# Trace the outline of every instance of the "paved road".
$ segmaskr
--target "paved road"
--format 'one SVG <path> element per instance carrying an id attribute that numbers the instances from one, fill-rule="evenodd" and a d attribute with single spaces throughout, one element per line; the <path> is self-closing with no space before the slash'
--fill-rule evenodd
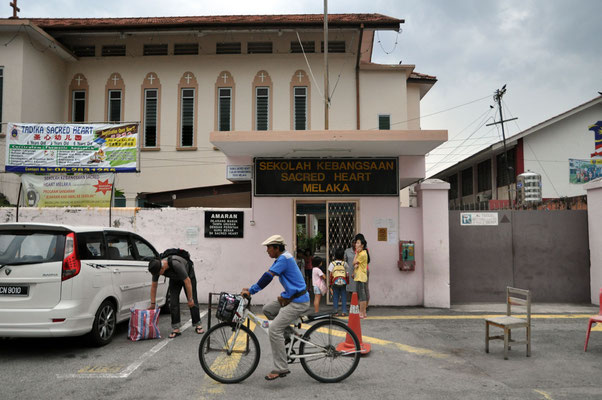
<path id="1" fill-rule="evenodd" d="M 269 383 L 262 376 L 272 368 L 268 340 L 262 332 L 258 335 L 263 352 L 259 367 L 253 376 L 241 384 L 221 385 L 206 377 L 199 365 L 197 351 L 200 338 L 190 327 L 178 338 L 131 343 L 126 339 L 127 324 L 119 325 L 118 337 L 109 345 L 101 348 L 91 348 L 79 338 L 0 340 L 0 399 L 165 399 L 174 398 L 199 399 L 283 399 L 352 399 L 361 398 L 398 399 L 602 399 L 602 386 L 600 382 L 600 366 L 602 362 L 602 328 L 592 332 L 588 353 L 582 352 L 588 316 L 598 313 L 597 307 L 535 306 L 535 310 L 546 310 L 534 315 L 532 357 L 526 358 L 523 346 L 517 346 L 511 351 L 509 360 L 503 360 L 502 342 L 492 342 L 490 355 L 484 352 L 484 316 L 502 310 L 500 306 L 456 307 L 451 310 L 415 308 L 371 308 L 368 319 L 362 321 L 363 340 L 372 344 L 372 353 L 362 359 L 356 372 L 347 380 L 338 384 L 320 384 L 308 376 L 299 365 L 291 365 L 292 375 Z M 160 328 L 164 335 L 169 332 L 169 315 L 160 317 Z"/>

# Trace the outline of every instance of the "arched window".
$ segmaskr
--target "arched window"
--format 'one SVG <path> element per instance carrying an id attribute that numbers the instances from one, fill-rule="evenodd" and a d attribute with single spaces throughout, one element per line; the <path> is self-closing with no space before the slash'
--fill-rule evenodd
<path id="1" fill-rule="evenodd" d="M 234 100 L 235 86 L 234 81 L 231 75 L 228 71 L 222 71 L 219 75 L 215 85 L 216 91 L 215 131 L 230 131 L 234 130 Z"/>
<path id="2" fill-rule="evenodd" d="M 292 77 L 290 85 L 291 101 L 291 130 L 310 130 L 310 92 L 311 86 L 309 78 L 304 70 L 297 70 Z"/>
<path id="3" fill-rule="evenodd" d="M 197 116 L 196 109 L 198 88 L 198 84 L 194 74 L 188 71 L 184 73 L 179 82 L 178 89 L 179 102 L 178 103 L 178 141 L 177 150 L 196 150 L 196 136 Z"/>
<path id="4" fill-rule="evenodd" d="M 106 97 L 105 102 L 105 121 L 110 122 L 120 122 L 124 120 L 124 105 L 125 85 L 120 74 L 115 72 L 110 75 L 105 86 L 105 93 Z"/>
<path id="5" fill-rule="evenodd" d="M 70 98 L 69 105 L 69 114 L 68 121 L 76 123 L 86 122 L 88 119 L 88 96 L 89 88 L 87 80 L 83 74 L 77 72 L 74 76 L 70 84 L 69 89 Z"/>
<path id="6" fill-rule="evenodd" d="M 272 81 L 269 75 L 265 70 L 260 70 L 255 76 L 253 83 L 253 119 L 253 130 L 272 130 Z"/>
<path id="7" fill-rule="evenodd" d="M 160 143 L 160 115 L 161 93 L 161 86 L 157 73 L 151 72 L 146 75 L 141 86 L 142 105 L 141 110 L 141 114 L 142 150 L 159 149 Z"/>

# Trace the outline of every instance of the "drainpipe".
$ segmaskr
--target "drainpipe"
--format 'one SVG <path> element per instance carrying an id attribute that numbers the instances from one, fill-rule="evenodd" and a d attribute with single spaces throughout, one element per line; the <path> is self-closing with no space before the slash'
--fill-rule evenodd
<path id="1" fill-rule="evenodd" d="M 356 129 L 360 131 L 360 81 L 359 83 L 360 75 L 360 67 L 361 49 L 363 37 L 364 24 L 363 23 L 360 25 L 360 29 L 357 54 L 355 76 L 356 86 Z"/>

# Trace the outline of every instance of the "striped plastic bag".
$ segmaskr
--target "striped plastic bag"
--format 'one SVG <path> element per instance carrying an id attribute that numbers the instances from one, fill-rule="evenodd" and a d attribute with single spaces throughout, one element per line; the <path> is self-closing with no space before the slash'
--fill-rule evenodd
<path id="1" fill-rule="evenodd" d="M 159 308 L 154 309 L 140 308 L 136 306 L 130 309 L 131 313 L 128 331 L 128 339 L 134 341 L 150 339 L 161 338 L 160 332 L 157 324 L 160 312 Z"/>

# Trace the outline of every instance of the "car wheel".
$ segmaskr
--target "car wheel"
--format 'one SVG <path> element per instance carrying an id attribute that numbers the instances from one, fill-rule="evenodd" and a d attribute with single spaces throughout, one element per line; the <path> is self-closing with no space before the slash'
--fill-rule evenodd
<path id="1" fill-rule="evenodd" d="M 92 330 L 89 334 L 89 337 L 93 345 L 98 346 L 103 346 L 111 342 L 115 333 L 116 325 L 116 309 L 114 304 L 110 300 L 105 300 L 98 309 L 95 316 Z"/>

